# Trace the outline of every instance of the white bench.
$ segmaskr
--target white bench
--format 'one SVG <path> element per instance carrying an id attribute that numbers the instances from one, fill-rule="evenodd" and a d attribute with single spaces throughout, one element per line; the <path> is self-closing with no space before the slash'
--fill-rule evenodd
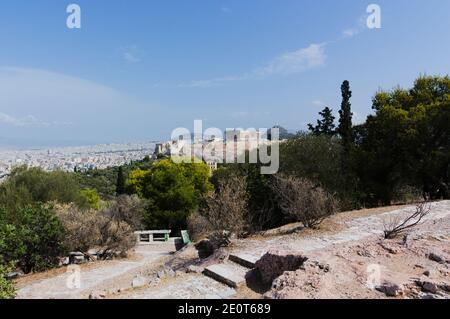
<path id="1" fill-rule="evenodd" d="M 171 230 L 150 230 L 148 231 L 137 231 L 134 233 L 136 236 L 137 241 L 137 245 L 156 244 L 154 243 L 168 242 L 169 240 L 169 236 L 171 232 Z M 162 235 L 161 238 L 155 238 L 155 235 Z"/>

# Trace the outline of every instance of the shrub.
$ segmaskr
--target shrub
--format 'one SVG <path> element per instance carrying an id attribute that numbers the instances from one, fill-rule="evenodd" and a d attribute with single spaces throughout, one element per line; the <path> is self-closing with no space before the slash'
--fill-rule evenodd
<path id="1" fill-rule="evenodd" d="M 238 235 L 242 235 L 245 231 L 248 225 L 247 222 L 247 218 L 246 183 L 236 177 L 231 177 L 227 180 L 223 181 L 215 193 L 208 194 L 205 198 L 205 206 L 202 210 L 202 213 L 207 219 L 211 225 L 214 231 L 229 231 Z"/>
<path id="2" fill-rule="evenodd" d="M 6 263 L 17 261 L 17 265 L 26 273 L 48 269 L 58 264 L 58 257 L 62 255 L 65 251 L 63 244 L 64 232 L 64 227 L 60 221 L 52 210 L 41 205 L 34 205 L 22 208 L 12 214 L 4 210 L 0 210 L 0 236 L 1 262 Z"/>
<path id="3" fill-rule="evenodd" d="M 417 205 L 414 212 L 406 216 L 395 216 L 384 222 L 384 235 L 385 239 L 392 239 L 402 234 L 409 229 L 414 227 L 418 225 L 431 211 L 431 205 L 426 202 L 424 202 Z"/>
<path id="4" fill-rule="evenodd" d="M 190 236 L 193 241 L 197 241 L 205 237 L 210 234 L 212 230 L 212 226 L 208 219 L 202 215 L 198 213 L 194 213 L 188 217 L 187 226 L 188 224 L 188 231 Z"/>
<path id="5" fill-rule="evenodd" d="M 117 220 L 123 221 L 129 224 L 133 230 L 142 230 L 144 224 L 144 220 L 146 212 L 147 205 L 145 201 L 141 199 L 136 195 L 121 195 L 110 205 L 103 210 L 113 218 Z"/>
<path id="6" fill-rule="evenodd" d="M 276 177 L 273 182 L 272 186 L 278 197 L 280 206 L 284 213 L 296 221 L 300 221 L 305 227 L 312 228 L 316 227 L 327 217 L 333 214 L 337 211 L 337 203 L 333 196 L 311 182 L 311 181 L 304 179 L 292 177 Z"/>
<path id="7" fill-rule="evenodd" d="M 94 189 L 84 189 L 79 192 L 79 197 L 76 202 L 79 207 L 82 208 L 87 209 L 91 208 L 96 210 L 100 209 L 101 203 L 101 199 L 96 190 Z"/>
<path id="8" fill-rule="evenodd" d="M 131 227 L 128 223 L 103 215 L 100 221 L 100 240 L 99 244 L 101 248 L 100 253 L 101 257 L 106 258 L 117 255 L 124 257 L 126 256 L 128 251 L 136 245 L 136 239 L 134 233 Z"/>
<path id="9" fill-rule="evenodd" d="M 86 210 L 82 211 L 73 205 L 58 205 L 55 209 L 58 216 L 65 228 L 64 244 L 67 249 L 71 251 L 75 251 L 86 252 L 98 244 L 100 240 L 100 233 L 98 221 L 98 212 L 94 210 Z"/>
<path id="10" fill-rule="evenodd" d="M 79 251 L 85 253 L 90 249 L 96 248 L 102 257 L 107 258 L 117 254 L 124 255 L 135 245 L 135 238 L 132 226 L 123 219 L 124 217 L 117 213 L 113 213 L 108 208 L 100 211 L 90 210 L 83 211 L 72 205 L 66 205 L 57 207 L 57 212 L 66 230 L 66 234 L 64 244 L 72 251 Z"/>
<path id="11" fill-rule="evenodd" d="M 6 267 L 1 264 L 0 265 L 0 299 L 13 299 L 15 296 L 15 290 L 13 284 L 6 278 L 7 274 L 11 271 L 11 267 Z"/>

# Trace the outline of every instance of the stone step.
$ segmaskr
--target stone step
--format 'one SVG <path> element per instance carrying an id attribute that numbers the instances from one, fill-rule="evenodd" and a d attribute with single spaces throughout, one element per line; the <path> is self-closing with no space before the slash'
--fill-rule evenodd
<path id="1" fill-rule="evenodd" d="M 239 266 L 226 263 L 222 264 L 218 264 L 212 265 L 206 268 L 203 272 L 203 274 L 229 286 L 233 288 L 237 288 L 246 283 L 245 274 L 246 276 L 247 269 L 243 268 Z"/>
<path id="2" fill-rule="evenodd" d="M 247 268 L 252 269 L 255 267 L 255 263 L 261 258 L 252 255 L 246 254 L 230 254 L 229 259 L 229 260 L 238 264 L 242 266 Z"/>

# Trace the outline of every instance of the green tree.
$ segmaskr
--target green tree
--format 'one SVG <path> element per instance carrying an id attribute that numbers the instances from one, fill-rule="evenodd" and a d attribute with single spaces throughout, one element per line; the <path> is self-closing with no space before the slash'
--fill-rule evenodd
<path id="1" fill-rule="evenodd" d="M 20 167 L 13 170 L 10 176 L 4 183 L 0 185 L 0 204 L 11 211 L 37 202 L 44 203 L 55 201 L 62 203 L 70 203 L 79 201 L 80 192 L 80 188 L 73 174 L 60 171 L 50 172 L 46 172 L 39 168 L 34 168 Z"/>
<path id="2" fill-rule="evenodd" d="M 126 179 L 124 174 L 123 167 L 121 166 L 118 171 L 117 177 L 116 188 L 116 195 L 121 195 L 125 194 L 125 185 Z"/>
<path id="3" fill-rule="evenodd" d="M 131 173 L 127 182 L 127 190 L 131 193 L 135 193 L 143 198 L 148 199 L 150 207 L 145 218 L 145 222 L 149 228 L 169 228 L 173 230 L 178 230 L 186 227 L 186 218 L 198 207 L 202 195 L 213 188 L 209 181 L 209 169 L 207 165 L 203 163 L 190 163 L 177 164 L 168 159 L 164 159 L 153 165 L 150 169 L 146 170 L 137 169 Z"/>
<path id="4" fill-rule="evenodd" d="M 351 105 L 350 100 L 352 96 L 352 91 L 351 93 L 349 81 L 345 80 L 341 87 L 342 99 L 341 108 L 339 111 L 340 118 L 339 119 L 339 125 L 337 131 L 341 137 L 343 145 L 345 149 L 350 148 L 353 143 L 352 119 L 353 115 L 351 111 Z"/>
<path id="5" fill-rule="evenodd" d="M 19 209 L 14 212 L 9 212 L 4 209 L 0 209 L 0 251 L 2 252 L 0 256 L 0 263 L 7 264 L 14 262 L 26 273 L 33 271 L 41 271 L 57 265 L 59 260 L 58 257 L 62 256 L 65 252 L 62 242 L 64 237 L 64 227 L 53 211 L 49 208 L 39 205 L 32 205 Z"/>
<path id="6" fill-rule="evenodd" d="M 76 203 L 80 208 L 87 209 L 91 208 L 96 210 L 100 209 L 101 205 L 101 199 L 98 193 L 95 189 L 84 189 L 80 191 L 80 196 Z"/>
<path id="7" fill-rule="evenodd" d="M 367 201 L 376 204 L 380 202 L 387 205 L 392 202 L 395 189 L 404 185 L 414 185 L 422 189 L 425 196 L 433 199 L 442 198 L 449 198 L 450 152 L 450 90 L 450 80 L 449 76 L 441 77 L 421 76 L 415 82 L 413 87 L 408 90 L 396 88 L 391 91 L 379 91 L 373 99 L 374 115 L 369 116 L 365 124 L 358 128 L 358 170 Z"/>
<path id="8" fill-rule="evenodd" d="M 354 137 L 352 120 L 353 114 L 351 110 L 351 105 L 350 100 L 352 96 L 349 81 L 344 81 L 341 87 L 342 100 L 341 107 L 339 111 L 339 124 L 337 131 L 341 139 L 342 148 L 341 163 L 341 170 L 343 177 L 343 181 L 342 186 L 343 192 L 347 194 L 348 200 L 345 200 L 345 203 L 342 203 L 343 207 L 350 207 L 353 205 L 350 198 L 352 198 L 355 191 L 357 181 L 354 173 L 353 162 L 354 141 Z"/>
<path id="9" fill-rule="evenodd" d="M 331 110 L 328 106 L 322 110 L 319 114 L 321 117 L 321 119 L 317 120 L 317 125 L 315 126 L 311 124 L 308 124 L 308 128 L 311 133 L 315 135 L 320 135 L 324 134 L 330 136 L 334 136 L 336 133 L 336 128 L 334 123 L 335 119 L 335 118 L 332 113 L 332 108 Z"/>

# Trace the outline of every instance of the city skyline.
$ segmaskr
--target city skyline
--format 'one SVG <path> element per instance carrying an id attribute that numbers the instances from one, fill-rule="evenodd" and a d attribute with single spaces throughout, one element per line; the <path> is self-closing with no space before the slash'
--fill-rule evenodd
<path id="1" fill-rule="evenodd" d="M 278 124 L 290 130 L 306 129 L 307 123 L 314 123 L 318 113 L 325 106 L 331 107 L 336 115 L 340 102 L 340 83 L 349 79 L 353 93 L 352 102 L 355 123 L 362 123 L 371 111 L 371 99 L 378 89 L 390 89 L 395 86 L 410 87 L 417 74 L 444 75 L 450 72 L 450 43 L 443 40 L 450 25 L 445 13 L 450 11 L 450 3 L 441 1 L 376 1 L 382 11 L 382 29 L 368 29 L 365 24 L 367 1 L 301 1 L 287 0 L 281 5 L 275 1 L 209 1 L 201 4 L 190 2 L 144 2 L 131 6 L 124 1 L 75 1 L 81 8 L 81 29 L 73 30 L 66 27 L 68 1 L 3 1 L 0 7 L 0 36 L 2 43 L 0 54 L 0 148 L 33 148 L 165 140 L 169 139 L 171 131 L 178 127 L 191 127 L 194 120 L 202 120 L 209 126 L 224 129 L 231 127 L 271 127 Z M 439 50 L 432 49 L 439 43 Z"/>

